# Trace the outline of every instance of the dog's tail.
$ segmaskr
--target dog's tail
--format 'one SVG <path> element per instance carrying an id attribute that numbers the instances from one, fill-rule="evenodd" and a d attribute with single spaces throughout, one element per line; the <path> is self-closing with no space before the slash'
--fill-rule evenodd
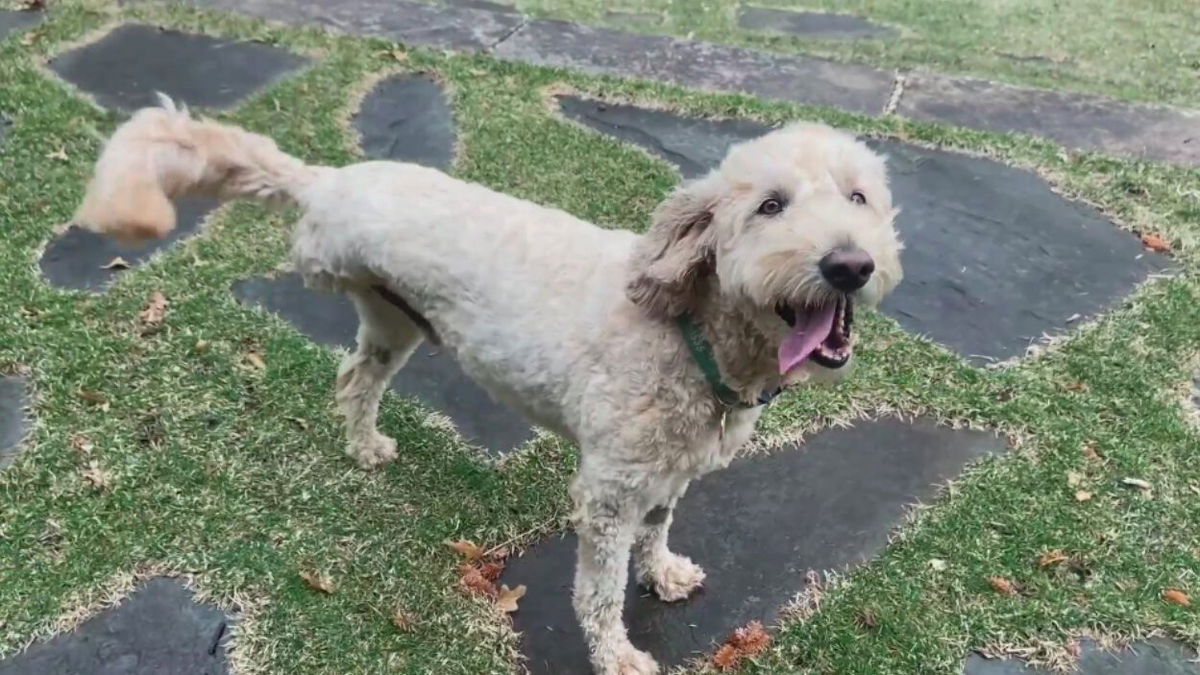
<path id="1" fill-rule="evenodd" d="M 319 169 L 281 151 L 271 139 L 233 126 L 192 118 L 187 111 L 160 93 L 161 107 L 141 109 L 117 129 L 104 147 L 75 218 L 75 223 L 128 242 L 163 237 L 177 225 L 172 199 L 193 195 L 230 199 L 244 196 L 270 202 L 301 202 L 304 188 L 314 180 Z"/>

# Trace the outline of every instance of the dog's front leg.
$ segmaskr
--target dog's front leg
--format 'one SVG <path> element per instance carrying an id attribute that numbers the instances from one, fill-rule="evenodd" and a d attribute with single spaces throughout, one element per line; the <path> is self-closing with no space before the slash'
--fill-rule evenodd
<path id="1" fill-rule="evenodd" d="M 704 571 L 687 557 L 673 553 L 668 548 L 668 533 L 672 522 L 675 505 L 686 488 L 686 484 L 665 504 L 656 506 L 644 515 L 634 549 L 635 564 L 639 583 L 653 590 L 660 599 L 667 602 L 683 600 L 702 585 L 705 575 Z"/>
<path id="2" fill-rule="evenodd" d="M 631 548 L 636 530 L 638 513 L 637 496 L 628 489 L 613 486 L 610 476 L 598 478 L 582 470 L 571 488 L 576 507 L 575 524 L 579 542 L 573 601 L 576 614 L 589 647 L 593 667 L 598 675 L 647 675 L 659 672 L 657 664 L 650 655 L 637 649 L 629 642 L 622 615 Z"/>

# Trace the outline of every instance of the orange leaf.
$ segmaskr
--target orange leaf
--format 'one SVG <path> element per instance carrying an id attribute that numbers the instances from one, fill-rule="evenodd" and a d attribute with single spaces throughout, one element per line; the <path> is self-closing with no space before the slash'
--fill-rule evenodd
<path id="1" fill-rule="evenodd" d="M 496 607 L 502 611 L 508 613 L 516 612 L 518 609 L 518 602 L 527 592 L 526 586 L 522 584 L 512 589 L 505 585 L 501 587 L 495 602 Z"/>
<path id="2" fill-rule="evenodd" d="M 756 655 L 765 649 L 771 640 L 770 636 L 765 630 L 761 622 L 757 621 L 752 621 L 744 627 L 735 630 L 729 642 L 735 646 L 748 656 Z"/>
<path id="3" fill-rule="evenodd" d="M 1163 599 L 1169 603 L 1181 606 L 1190 606 L 1190 597 L 1182 591 L 1177 589 L 1167 589 L 1163 591 Z"/>
<path id="4" fill-rule="evenodd" d="M 1068 557 L 1063 551 L 1055 549 L 1045 553 L 1038 559 L 1038 566 L 1042 568 L 1049 568 L 1060 564 L 1066 561 Z"/>
<path id="5" fill-rule="evenodd" d="M 477 595 L 481 595 L 494 598 L 498 594 L 495 584 L 485 578 L 481 573 L 479 569 L 472 565 L 468 564 L 463 564 L 459 566 L 460 577 L 459 584 L 468 594 Z"/>
<path id="6" fill-rule="evenodd" d="M 483 556 L 484 550 L 472 541 L 464 539 L 452 542 L 448 540 L 444 543 L 449 547 L 462 555 L 469 561 L 480 560 Z"/>
<path id="7" fill-rule="evenodd" d="M 1002 577 L 989 577 L 987 580 L 990 586 L 998 593 L 1005 595 L 1015 595 L 1017 591 L 1016 585 L 1009 579 Z"/>
<path id="8" fill-rule="evenodd" d="M 479 565 L 477 568 L 480 574 L 487 580 L 493 582 L 497 581 L 503 572 L 504 570 L 504 565 L 496 562 L 490 562 Z"/>
<path id="9" fill-rule="evenodd" d="M 1153 251 L 1161 253 L 1166 252 L 1170 250 L 1170 245 L 1165 239 L 1158 235 L 1150 233 L 1141 235 L 1141 240 L 1145 247 Z"/>
<path id="10" fill-rule="evenodd" d="M 299 573 L 299 575 L 311 589 L 327 594 L 333 593 L 335 589 L 334 583 L 328 575 L 318 572 L 304 570 Z"/>
<path id="11" fill-rule="evenodd" d="M 717 650 L 713 657 L 713 663 L 716 668 L 723 671 L 732 670 L 736 668 L 742 657 L 737 648 L 729 644 L 725 644 Z"/>

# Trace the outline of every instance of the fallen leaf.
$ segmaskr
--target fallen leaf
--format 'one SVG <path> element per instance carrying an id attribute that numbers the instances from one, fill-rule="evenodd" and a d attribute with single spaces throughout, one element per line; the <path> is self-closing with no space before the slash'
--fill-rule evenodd
<path id="1" fill-rule="evenodd" d="M 391 621 L 394 627 L 401 632 L 408 632 L 412 630 L 415 622 L 415 617 L 410 613 L 406 611 L 401 607 L 396 607 L 392 612 Z"/>
<path id="2" fill-rule="evenodd" d="M 988 577 L 987 581 L 994 591 L 1003 595 L 1015 595 L 1017 592 L 1017 586 L 1010 580 L 1003 577 Z"/>
<path id="3" fill-rule="evenodd" d="M 483 558 L 484 550 L 473 542 L 469 540 L 462 539 L 454 542 L 448 540 L 444 543 L 449 547 L 462 555 L 466 560 L 471 561 L 478 560 Z"/>
<path id="4" fill-rule="evenodd" d="M 267 366 L 263 355 L 258 350 L 253 350 L 243 354 L 243 360 L 258 371 L 265 371 Z"/>
<path id="5" fill-rule="evenodd" d="M 1190 606 L 1190 597 L 1182 591 L 1177 589 L 1167 589 L 1163 591 L 1163 599 L 1169 603 L 1181 606 Z"/>
<path id="6" fill-rule="evenodd" d="M 112 474 L 102 468 L 98 462 L 94 460 L 89 463 L 87 468 L 82 472 L 82 476 L 95 490 L 106 491 L 112 487 Z"/>
<path id="7" fill-rule="evenodd" d="M 929 565 L 932 570 L 936 572 L 940 572 L 945 570 L 947 568 L 947 564 L 945 560 L 935 558 L 929 560 Z"/>
<path id="8" fill-rule="evenodd" d="M 70 439 L 70 446 L 76 451 L 86 455 L 91 453 L 94 448 L 94 444 L 92 442 L 87 436 L 80 434 L 73 434 Z"/>
<path id="9" fill-rule="evenodd" d="M 384 50 L 379 53 L 380 55 L 391 59 L 399 63 L 404 63 L 409 60 L 409 56 L 407 52 L 397 48 L 394 48 L 389 50 Z"/>
<path id="10" fill-rule="evenodd" d="M 1064 388 L 1069 391 L 1079 393 L 1087 393 L 1091 388 L 1084 382 L 1072 380 L 1064 384 Z"/>
<path id="11" fill-rule="evenodd" d="M 299 571 L 299 576 L 303 579 L 307 586 L 314 590 L 327 594 L 332 594 L 335 589 L 335 584 L 329 576 L 323 573 L 306 570 Z"/>
<path id="12" fill-rule="evenodd" d="M 1076 487 L 1080 485 L 1085 478 L 1084 474 L 1074 471 L 1066 471 L 1067 482 L 1069 487 Z"/>
<path id="13" fill-rule="evenodd" d="M 742 657 L 737 648 L 729 644 L 725 644 L 719 648 L 713 657 L 713 663 L 716 668 L 723 671 L 732 670 L 736 668 Z"/>
<path id="14" fill-rule="evenodd" d="M 164 294 L 159 291 L 155 291 L 150 297 L 145 308 L 139 314 L 139 319 L 144 328 L 154 328 L 161 324 L 164 319 L 166 310 L 169 304 Z"/>
<path id="15" fill-rule="evenodd" d="M 525 595 L 527 590 L 525 585 L 521 584 L 516 587 L 511 589 L 506 585 L 502 585 L 496 598 L 495 605 L 498 609 L 506 613 L 512 613 L 518 611 L 518 602 Z"/>
<path id="16" fill-rule="evenodd" d="M 1096 450 L 1094 446 L 1089 445 L 1084 447 L 1082 453 L 1085 458 L 1092 461 L 1098 461 L 1102 459 L 1098 452 Z"/>
<path id="17" fill-rule="evenodd" d="M 110 270 L 122 270 L 127 269 L 131 266 L 123 257 L 117 256 L 101 267 L 101 269 Z"/>
<path id="18" fill-rule="evenodd" d="M 109 408 L 109 402 L 107 398 L 103 393 L 92 390 L 84 389 L 80 389 L 78 393 L 79 397 L 84 401 L 97 407 L 102 411 L 107 411 Z"/>
<path id="19" fill-rule="evenodd" d="M 1085 502 L 1091 500 L 1093 496 L 1091 492 L 1084 490 L 1077 490 L 1074 496 L 1076 501 L 1081 502 Z"/>
<path id="20" fill-rule="evenodd" d="M 1126 486 L 1138 488 L 1142 490 L 1149 490 L 1153 487 L 1150 483 L 1142 479 L 1126 477 L 1122 479 L 1121 483 Z"/>
<path id="21" fill-rule="evenodd" d="M 1038 566 L 1044 569 L 1058 565 L 1068 560 L 1068 556 L 1061 550 L 1056 549 L 1047 552 L 1038 558 Z"/>
<path id="22" fill-rule="evenodd" d="M 1150 233 L 1141 235 L 1141 241 L 1145 247 L 1153 251 L 1161 253 L 1166 252 L 1170 250 L 1170 245 L 1165 239 L 1158 235 Z"/>
<path id="23" fill-rule="evenodd" d="M 200 339 L 195 344 L 193 348 L 197 353 L 206 353 L 211 347 L 211 343 L 206 340 Z"/>
<path id="24" fill-rule="evenodd" d="M 465 563 L 459 566 L 460 577 L 459 582 L 461 587 L 471 595 L 480 595 L 493 598 L 497 596 L 498 592 L 495 584 L 485 578 L 482 574 L 479 569 L 472 565 Z"/>
<path id="25" fill-rule="evenodd" d="M 477 568 L 480 574 L 487 580 L 493 582 L 497 581 L 505 569 L 503 563 L 493 562 L 488 562 L 480 565 Z"/>
<path id="26" fill-rule="evenodd" d="M 60 147 L 59 149 L 44 156 L 48 159 L 56 159 L 62 161 L 68 161 L 69 157 L 64 148 Z"/>

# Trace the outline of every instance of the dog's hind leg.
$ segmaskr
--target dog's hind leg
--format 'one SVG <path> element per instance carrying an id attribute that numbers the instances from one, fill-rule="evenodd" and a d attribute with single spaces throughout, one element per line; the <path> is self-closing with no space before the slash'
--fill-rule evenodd
<path id="1" fill-rule="evenodd" d="M 339 370 L 336 382 L 336 400 L 344 417 L 348 444 L 347 453 L 364 469 L 374 468 L 393 460 L 397 455 L 395 441 L 377 430 L 377 414 L 380 400 L 392 377 L 405 364 L 422 340 L 423 333 L 411 319 L 374 290 L 363 289 L 346 291 L 357 309 L 359 321 L 356 350 L 345 358 Z"/>
<path id="2" fill-rule="evenodd" d="M 683 492 L 682 488 L 667 504 L 656 506 L 644 515 L 634 547 L 635 566 L 639 583 L 653 590 L 660 599 L 667 602 L 683 600 L 702 585 L 705 575 L 704 571 L 688 558 L 671 552 L 668 548 L 668 533 L 672 522 L 675 505 Z"/>

